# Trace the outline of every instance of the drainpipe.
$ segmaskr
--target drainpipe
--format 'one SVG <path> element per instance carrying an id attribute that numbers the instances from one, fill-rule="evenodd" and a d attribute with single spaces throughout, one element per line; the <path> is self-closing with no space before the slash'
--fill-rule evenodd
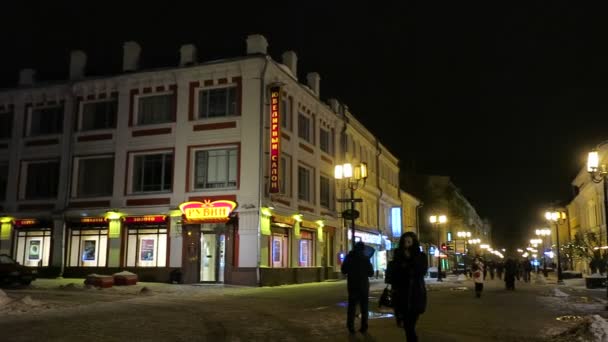
<path id="1" fill-rule="evenodd" d="M 264 155 L 264 126 L 265 104 L 266 92 L 265 77 L 269 61 L 269 57 L 265 55 L 265 62 L 260 77 L 260 108 L 259 139 L 260 137 L 259 151 L 260 171 L 262 173 L 264 169 L 262 164 L 265 160 Z M 260 228 L 261 221 L 258 219 L 257 244 L 257 257 L 256 280 L 256 284 L 260 287 L 261 274 L 260 270 L 261 260 L 261 233 Z M 263 174 L 261 174 L 259 184 L 258 211 L 258 217 L 261 213 L 261 208 L 263 204 L 263 199 L 265 195 L 264 189 Z"/>
<path id="2" fill-rule="evenodd" d="M 423 207 L 424 205 L 425 204 L 421 201 L 416 207 L 416 233 L 420 239 L 419 225 L 420 221 L 419 220 L 419 209 Z"/>
<path id="3" fill-rule="evenodd" d="M 380 211 L 381 211 L 380 207 L 381 199 L 383 195 L 383 191 L 381 186 L 380 185 L 380 163 L 379 158 L 381 154 L 381 150 L 379 144 L 380 146 L 378 139 L 375 139 L 376 149 L 376 164 L 377 168 L 376 173 L 377 183 L 377 187 L 380 193 L 377 200 L 377 228 L 380 233 L 381 237 L 382 236 L 382 232 L 380 228 Z"/>
<path id="4" fill-rule="evenodd" d="M 69 89 L 69 97 L 71 101 L 72 108 L 71 109 L 72 115 L 67 132 L 66 142 L 68 154 L 67 159 L 68 167 L 67 165 L 66 187 L 61 210 L 63 218 L 61 244 L 61 261 L 59 278 L 62 278 L 65 270 L 65 266 L 67 258 L 66 251 L 66 234 L 67 230 L 66 225 L 67 218 L 66 217 L 66 212 L 69 202 L 72 178 L 73 164 L 73 133 L 75 129 L 74 124 L 78 109 L 75 103 L 75 94 L 73 84 Z"/>

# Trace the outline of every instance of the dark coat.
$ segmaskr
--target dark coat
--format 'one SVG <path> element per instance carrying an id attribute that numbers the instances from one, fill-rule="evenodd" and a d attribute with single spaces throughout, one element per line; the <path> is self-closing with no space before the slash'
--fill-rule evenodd
<path id="1" fill-rule="evenodd" d="M 425 312 L 427 300 L 426 286 L 424 281 L 424 277 L 427 272 L 428 265 L 426 254 L 422 253 L 418 253 L 409 258 L 405 258 L 401 252 L 397 250 L 394 258 L 387 266 L 387 278 L 386 282 L 391 284 L 395 303 L 400 312 L 409 312 L 415 314 L 421 314 Z"/>
<path id="2" fill-rule="evenodd" d="M 374 270 L 369 258 L 364 255 L 362 251 L 351 251 L 345 258 L 341 268 L 341 272 L 347 275 L 347 283 L 348 291 L 369 291 L 369 277 L 374 276 Z"/>

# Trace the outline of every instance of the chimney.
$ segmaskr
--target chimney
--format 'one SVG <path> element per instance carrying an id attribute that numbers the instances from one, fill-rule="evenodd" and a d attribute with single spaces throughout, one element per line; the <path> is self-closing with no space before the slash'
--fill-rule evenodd
<path id="1" fill-rule="evenodd" d="M 257 34 L 253 35 L 249 35 L 246 40 L 247 48 L 247 54 L 267 54 L 267 51 L 268 43 L 265 37 L 261 35 Z"/>
<path id="2" fill-rule="evenodd" d="M 282 63 L 288 67 L 295 79 L 296 78 L 297 80 L 297 56 L 295 52 L 293 51 L 287 51 L 282 54 Z"/>
<path id="3" fill-rule="evenodd" d="M 85 69 L 87 60 L 87 56 L 83 51 L 79 50 L 72 50 L 70 56 L 70 61 L 69 80 L 79 80 L 84 78 L 85 74 Z"/>
<path id="4" fill-rule="evenodd" d="M 331 98 L 327 100 L 330 107 L 334 113 L 339 114 L 340 104 L 338 100 L 334 98 Z"/>
<path id="5" fill-rule="evenodd" d="M 320 96 L 320 75 L 316 72 L 312 72 L 307 74 L 307 84 L 309 88 L 311 88 L 315 95 L 318 97 Z"/>
<path id="6" fill-rule="evenodd" d="M 132 41 L 128 41 L 123 44 L 123 71 L 127 72 L 130 71 L 135 71 L 138 69 L 141 50 L 140 45 L 136 42 Z"/>
<path id="7" fill-rule="evenodd" d="M 188 45 L 182 45 L 180 48 L 180 66 L 186 66 L 195 64 L 197 60 L 197 50 L 195 45 L 191 44 L 186 44 Z"/>
<path id="8" fill-rule="evenodd" d="M 34 69 L 21 69 L 19 73 L 19 79 L 18 84 L 21 86 L 29 86 L 33 85 L 35 80 L 36 72 Z"/>

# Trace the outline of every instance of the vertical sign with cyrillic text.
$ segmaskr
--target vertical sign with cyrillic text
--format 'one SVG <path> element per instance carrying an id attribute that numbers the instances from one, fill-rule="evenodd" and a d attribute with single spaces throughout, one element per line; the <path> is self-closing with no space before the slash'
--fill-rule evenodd
<path id="1" fill-rule="evenodd" d="M 280 191 L 279 169 L 280 161 L 280 125 L 279 121 L 280 117 L 280 87 L 274 86 L 270 88 L 271 99 L 270 106 L 270 182 L 269 193 L 279 193 Z"/>

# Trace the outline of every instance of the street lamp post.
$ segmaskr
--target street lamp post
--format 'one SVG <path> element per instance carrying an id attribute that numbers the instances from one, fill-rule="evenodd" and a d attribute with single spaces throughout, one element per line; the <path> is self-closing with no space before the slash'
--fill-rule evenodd
<path id="1" fill-rule="evenodd" d="M 444 224 L 447 222 L 447 216 L 445 215 L 431 215 L 429 219 L 430 221 L 434 226 L 437 231 L 437 235 L 438 241 L 437 247 L 438 253 L 437 251 L 438 259 L 438 270 L 437 281 L 440 282 L 442 281 L 441 274 L 441 251 L 440 244 L 441 246 L 440 237 L 440 233 L 439 228 L 438 230 L 439 225 Z"/>
<path id="2" fill-rule="evenodd" d="M 559 220 L 566 220 L 566 215 L 562 212 L 553 211 L 551 212 L 549 211 L 545 213 L 545 218 L 550 222 L 554 222 L 556 231 L 557 249 L 557 272 L 558 284 L 563 284 L 561 263 L 560 254 L 559 227 Z"/>
<path id="3" fill-rule="evenodd" d="M 607 233 L 606 235 L 608 240 L 608 182 L 607 178 L 608 174 L 608 170 L 605 164 L 599 165 L 599 155 L 596 148 L 588 153 L 587 166 L 587 170 L 590 174 L 591 178 L 594 183 L 599 183 L 603 181 L 604 201 L 604 221 L 606 228 Z M 608 296 L 608 271 L 607 273 L 607 298 Z M 599 145 L 607 143 L 605 142 Z M 600 241 L 600 245 L 603 243 Z"/>
<path id="4" fill-rule="evenodd" d="M 546 278 L 548 275 L 546 258 L 545 237 L 549 236 L 551 234 L 551 230 L 549 229 L 537 229 L 535 232 L 537 236 L 540 236 L 542 241 L 542 245 L 543 251 L 542 249 L 543 261 L 543 273 Z"/>
<path id="5" fill-rule="evenodd" d="M 346 210 L 342 213 L 344 218 L 350 218 L 351 222 L 351 235 L 352 249 L 354 250 L 355 242 L 355 220 L 358 216 L 355 210 L 355 202 L 362 202 L 362 199 L 355 198 L 354 193 L 359 187 L 360 181 L 362 181 L 362 186 L 364 186 L 368 175 L 366 163 L 361 163 L 354 167 L 349 162 L 344 164 L 335 166 L 334 177 L 337 180 L 344 180 L 350 192 L 350 198 L 346 199 L 338 199 L 338 202 L 350 202 L 350 210 Z M 347 215 L 343 214 L 347 213 Z"/>

